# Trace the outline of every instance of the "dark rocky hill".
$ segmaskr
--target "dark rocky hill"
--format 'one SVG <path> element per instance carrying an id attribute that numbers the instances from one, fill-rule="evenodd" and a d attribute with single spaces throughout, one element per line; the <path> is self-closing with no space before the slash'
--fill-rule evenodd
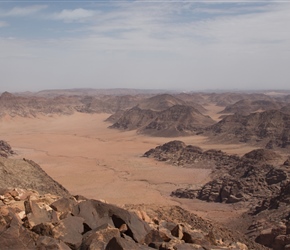
<path id="1" fill-rule="evenodd" d="M 179 105 L 189 106 L 193 107 L 202 113 L 206 111 L 206 109 L 201 105 L 194 101 L 194 98 L 189 98 L 189 97 L 181 99 L 176 96 L 178 95 L 160 94 L 162 95 L 157 95 L 143 100 L 137 105 L 139 108 L 147 110 L 148 109 L 155 111 L 163 111 L 174 106 Z M 185 96 L 180 96 L 183 97 Z"/>
<path id="2" fill-rule="evenodd" d="M 189 135 L 195 133 L 204 127 L 214 123 L 214 121 L 208 116 L 202 115 L 199 111 L 194 108 L 189 106 L 179 105 L 175 105 L 163 111 L 156 111 L 140 109 L 140 108 L 136 106 L 129 110 L 125 111 L 117 121 L 112 125 L 108 128 L 115 128 L 125 130 L 133 130 L 138 129 L 138 133 L 146 134 L 156 136 L 163 136 L 168 137 Z M 108 120 L 110 119 L 114 120 L 114 117 L 109 117 Z"/>
<path id="3" fill-rule="evenodd" d="M 248 115 L 253 112 L 280 109 L 283 105 L 283 103 L 275 101 L 276 100 L 255 100 L 243 99 L 233 104 L 229 105 L 223 110 L 219 113 L 221 114 L 230 113 L 238 113 L 244 115 Z"/>
<path id="4" fill-rule="evenodd" d="M 278 110 L 272 110 L 259 113 L 255 113 L 245 116 L 237 114 L 231 115 L 226 117 L 219 122 L 207 128 L 206 134 L 222 141 L 236 141 L 253 143 L 257 143 L 264 146 L 268 148 L 278 147 L 283 148 L 289 147 L 290 143 L 290 115 L 282 112 Z"/>
<path id="5" fill-rule="evenodd" d="M 125 130 L 132 130 L 137 129 L 143 126 L 144 126 L 155 117 L 157 116 L 158 112 L 157 112 L 150 110 L 145 110 L 141 109 L 138 107 L 132 107 L 134 108 L 128 110 L 124 112 L 121 116 L 113 125 L 109 126 L 109 128 L 113 128 Z"/>
<path id="6" fill-rule="evenodd" d="M 214 123 L 214 122 L 209 116 L 205 116 L 196 109 L 192 107 L 188 106 L 180 105 L 176 105 L 168 109 L 160 112 L 159 112 L 155 118 L 147 123 L 146 125 L 138 130 L 139 133 L 152 135 L 155 136 L 162 136 L 169 137 L 190 135 L 195 133 L 204 127 L 208 126 Z"/>
<path id="7" fill-rule="evenodd" d="M 141 109 L 147 110 L 149 109 L 153 111 L 162 111 L 167 109 L 173 106 L 178 105 L 185 105 L 185 102 L 171 95 L 167 94 L 160 94 L 162 95 L 158 95 L 145 99 L 138 104 L 137 106 Z"/>
<path id="8" fill-rule="evenodd" d="M 193 168 L 193 167 L 200 168 L 207 168 L 214 169 L 220 166 L 225 166 L 234 165 L 238 163 L 240 159 L 237 155 L 229 155 L 219 150 L 210 149 L 212 150 L 203 151 L 200 147 L 190 145 L 186 145 L 184 142 L 175 140 L 176 141 L 171 141 L 148 151 L 144 153 L 143 157 L 154 158 L 160 161 L 165 161 L 169 163 L 174 165 Z"/>

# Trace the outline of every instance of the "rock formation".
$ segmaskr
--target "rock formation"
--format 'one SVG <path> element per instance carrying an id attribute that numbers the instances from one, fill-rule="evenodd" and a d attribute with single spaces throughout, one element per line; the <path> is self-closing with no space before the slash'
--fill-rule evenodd
<path id="1" fill-rule="evenodd" d="M 0 140 L 0 156 L 7 158 L 9 156 L 14 154 L 14 152 L 11 147 L 6 141 Z"/>
<path id="2" fill-rule="evenodd" d="M 258 144 L 270 148 L 276 147 L 285 148 L 289 147 L 290 143 L 290 115 L 282 112 L 278 110 L 272 110 L 259 113 L 253 113 L 247 116 L 236 114 L 228 116 L 223 119 L 219 122 L 207 128 L 205 134 L 213 137 L 221 141 L 234 142 L 238 141 Z"/>
<path id="3" fill-rule="evenodd" d="M 276 100 L 254 100 L 244 99 L 232 104 L 227 106 L 224 110 L 220 112 L 220 114 L 231 113 L 236 113 L 244 115 L 248 115 L 251 113 L 259 111 L 259 112 L 269 110 L 276 110 L 280 109 L 283 105 L 283 103 L 275 101 Z"/>
<path id="4" fill-rule="evenodd" d="M 179 105 L 175 105 L 163 111 L 156 111 L 140 109 L 139 107 L 135 107 L 131 109 L 124 112 L 123 115 L 109 128 L 114 128 L 126 130 L 131 130 L 138 129 L 138 133 L 146 134 L 156 136 L 162 136 L 166 137 L 181 136 L 193 134 L 200 130 L 202 127 L 207 126 L 214 123 L 214 122 L 210 117 L 202 115 L 199 111 L 194 108 L 189 106 Z"/>

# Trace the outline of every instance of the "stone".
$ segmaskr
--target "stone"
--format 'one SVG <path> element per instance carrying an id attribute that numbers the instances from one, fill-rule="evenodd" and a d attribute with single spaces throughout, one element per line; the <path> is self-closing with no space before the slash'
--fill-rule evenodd
<path id="1" fill-rule="evenodd" d="M 152 230 L 146 235 L 145 239 L 145 243 L 148 245 L 152 243 L 161 242 L 168 242 L 172 239 L 168 237 L 167 236 L 165 233 L 161 232 L 158 230 Z"/>
<path id="2" fill-rule="evenodd" d="M 89 231 L 83 235 L 82 246 L 81 244 L 81 249 L 88 249 L 92 250 L 94 249 L 103 250 L 107 247 L 106 246 L 111 239 L 115 237 L 120 237 L 120 233 L 118 229 L 113 227 L 109 224 L 105 224 L 93 230 Z"/>
<path id="3" fill-rule="evenodd" d="M 183 237 L 183 227 L 179 224 L 171 230 L 171 234 L 175 237 L 179 239 L 182 239 Z"/>
<path id="4" fill-rule="evenodd" d="M 35 226 L 36 225 L 43 223 L 50 222 L 52 218 L 52 213 L 51 211 L 47 211 L 46 208 L 40 208 L 36 201 L 32 200 L 25 202 L 26 205 L 25 205 L 27 217 L 29 225 L 31 228 Z"/>
<path id="5" fill-rule="evenodd" d="M 74 206 L 78 204 L 77 203 L 73 198 L 70 198 L 64 197 L 56 201 L 51 204 L 50 203 L 50 207 L 56 211 L 64 213 L 67 212 L 72 212 Z"/>
<path id="6" fill-rule="evenodd" d="M 206 249 L 201 246 L 196 244 L 191 244 L 185 243 L 183 244 L 177 244 L 174 246 L 174 250 L 204 250 Z"/>
<path id="7" fill-rule="evenodd" d="M 2 231 L 0 235 L 1 249 L 19 249 L 23 250 L 34 249 L 36 248 L 36 243 L 37 235 L 26 228 L 22 226 L 22 222 L 21 221 L 13 212 L 14 211 L 10 211 L 9 214 L 10 221 L 6 221 L 7 225 L 8 226 L 4 228 L 4 231 L 2 227 Z"/>
<path id="8" fill-rule="evenodd" d="M 71 248 L 65 244 L 65 243 L 60 240 L 55 239 L 50 237 L 44 236 L 40 236 L 37 241 L 36 243 L 37 247 L 38 250 L 50 250 L 48 249 L 55 250 L 71 250 Z"/>
<path id="9" fill-rule="evenodd" d="M 271 247 L 274 241 L 275 237 L 272 233 L 272 229 L 270 228 L 268 229 L 263 230 L 260 234 L 260 235 L 254 240 L 258 243 L 267 247 Z"/>
<path id="10" fill-rule="evenodd" d="M 140 219 L 136 214 L 123 209 L 113 205 L 104 203 L 100 201 L 92 200 L 84 201 L 73 208 L 73 215 L 78 216 L 84 218 L 84 222 L 92 229 L 94 229 L 106 223 L 111 225 L 117 228 L 121 228 L 121 225 L 126 224 L 128 229 L 125 234 L 129 236 L 137 242 L 142 243 L 144 242 L 145 237 L 150 230 L 150 228 L 148 224 Z"/>
<path id="11" fill-rule="evenodd" d="M 72 248 L 77 248 L 81 246 L 82 240 L 82 234 L 84 231 L 84 227 L 83 222 L 84 224 L 84 219 L 80 217 L 76 217 L 72 216 L 70 217 L 65 218 L 65 219 L 60 221 L 52 230 L 53 237 L 57 239 L 61 240 L 68 245 L 74 247 Z"/>
<path id="12" fill-rule="evenodd" d="M 135 243 L 131 241 L 127 241 L 126 239 L 119 237 L 115 237 L 110 240 L 105 249 L 106 250 L 150 250 L 150 249 L 152 250 L 152 248 L 142 245 Z"/>

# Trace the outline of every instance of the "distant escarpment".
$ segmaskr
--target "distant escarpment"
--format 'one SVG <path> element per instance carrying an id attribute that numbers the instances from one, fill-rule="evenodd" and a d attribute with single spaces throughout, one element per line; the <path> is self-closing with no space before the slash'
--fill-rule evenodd
<path id="1" fill-rule="evenodd" d="M 162 136 L 166 137 L 181 136 L 193 134 L 201 130 L 205 126 L 209 126 L 215 122 L 208 116 L 203 115 L 196 109 L 190 106 L 180 105 L 175 105 L 163 111 L 154 111 L 149 109 L 145 110 L 138 107 L 135 107 L 123 113 L 123 115 L 109 128 L 114 128 L 126 130 L 131 130 L 138 129 L 138 133 L 146 134 L 156 136 Z"/>
<path id="2" fill-rule="evenodd" d="M 5 92 L 0 95 L 0 118 L 6 115 L 12 117 L 36 117 L 39 115 L 70 115 L 76 112 L 87 113 L 107 113 L 111 114 L 119 110 L 124 110 L 132 107 L 146 97 L 140 96 L 132 96 L 128 95 L 124 96 L 94 96 L 60 95 L 49 97 L 34 96 L 16 95 L 6 92 Z"/>
<path id="3" fill-rule="evenodd" d="M 206 128 L 205 134 L 220 141 L 227 142 L 242 142 L 255 143 L 270 149 L 275 147 L 284 148 L 289 147 L 290 143 L 290 115 L 282 112 L 278 110 L 271 110 L 258 113 L 253 113 L 246 116 L 238 114 L 231 115 L 226 117 L 219 122 L 213 125 Z"/>

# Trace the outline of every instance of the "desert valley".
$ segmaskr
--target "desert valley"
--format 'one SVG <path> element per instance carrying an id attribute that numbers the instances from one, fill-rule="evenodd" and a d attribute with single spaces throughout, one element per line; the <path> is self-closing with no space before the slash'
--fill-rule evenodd
<path id="1" fill-rule="evenodd" d="M 290 92 L 226 92 L 216 93 L 198 92 L 180 93 L 176 92 L 166 93 L 125 89 L 105 90 L 76 89 L 72 90 L 50 90 L 33 93 L 11 93 L 5 92 L 0 95 L 0 195 L 0 241 L 3 249 L 170 249 L 178 250 L 193 249 L 259 249 L 290 250 L 290 153 Z"/>

